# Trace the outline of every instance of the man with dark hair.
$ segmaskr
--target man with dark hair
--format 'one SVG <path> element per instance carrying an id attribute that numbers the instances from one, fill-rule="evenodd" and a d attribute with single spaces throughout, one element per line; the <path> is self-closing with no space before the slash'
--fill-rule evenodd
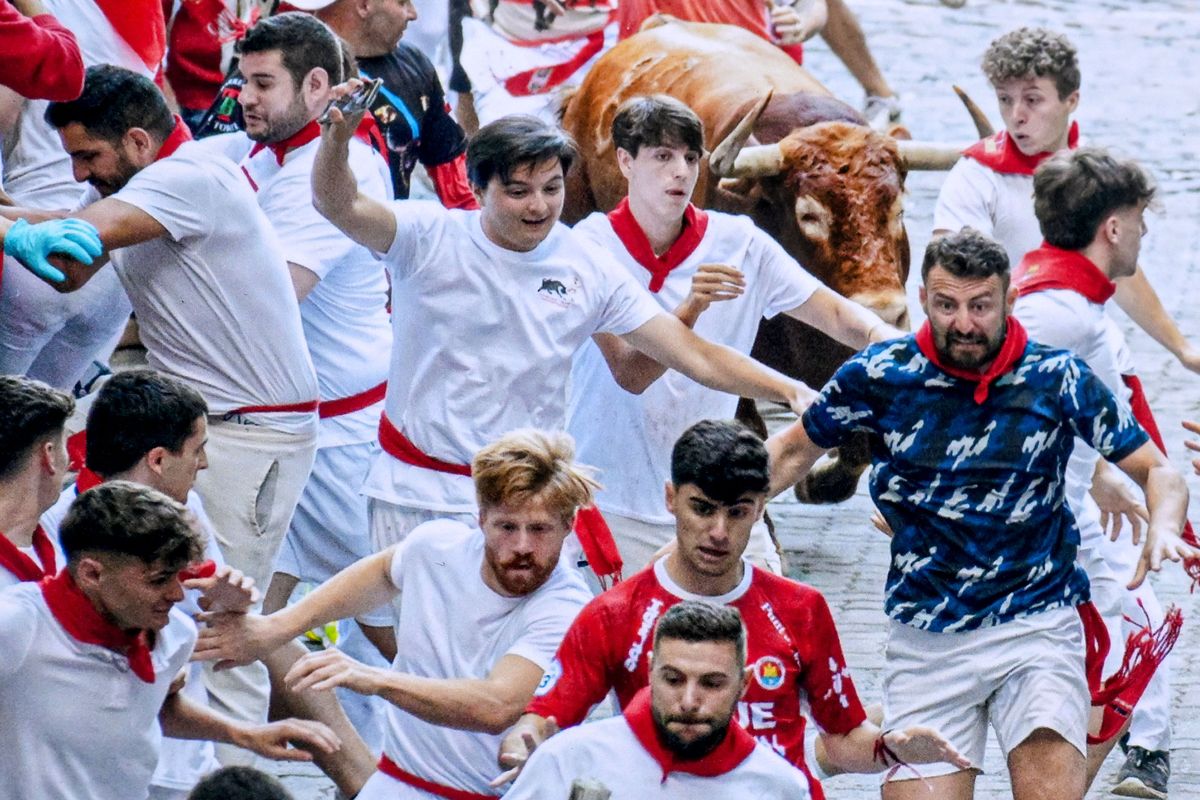
<path id="1" fill-rule="evenodd" d="M 368 533 L 367 500 L 360 493 L 378 430 L 393 335 L 387 309 L 387 274 L 372 253 L 346 236 L 313 209 L 311 175 L 320 132 L 317 118 L 328 105 L 330 88 L 339 82 L 341 50 L 336 36 L 324 23 L 307 13 L 291 12 L 272 16 L 257 22 L 237 45 L 246 82 L 238 98 L 244 109 L 246 131 L 203 139 L 199 146 L 218 150 L 238 162 L 281 243 L 296 294 L 308 349 L 316 371 L 321 400 L 317 454 L 276 563 L 263 605 L 269 614 L 285 605 L 299 581 L 320 583 L 372 552 Z M 349 146 L 348 161 L 359 192 L 381 203 L 392 199 L 389 174 L 372 120 L 364 118 Z M 361 622 L 376 629 L 369 635 L 388 649 L 389 612 L 367 615 Z"/>
<path id="2" fill-rule="evenodd" d="M 39 522 L 40 515 L 54 504 L 67 469 L 64 435 L 65 423 L 75 407 L 72 397 L 38 382 L 23 378 L 0 376 L 0 587 L 54 575 L 62 561 L 55 537 L 49 536 Z"/>
<path id="3" fill-rule="evenodd" d="M 601 782 L 616 800 L 651 797 L 703 797 L 715 800 L 754 798 L 801 799 L 811 797 L 806 776 L 783 760 L 763 740 L 756 741 L 734 718 L 751 679 L 746 672 L 746 633 L 736 608 L 688 599 L 673 606 L 657 620 L 650 659 L 649 686 L 640 690 L 617 717 L 576 727 L 556 735 L 536 750 L 505 797 L 518 799 L 566 795 L 576 777 L 586 777 Z"/>
<path id="4" fill-rule="evenodd" d="M 198 782 L 188 795 L 186 800 L 293 800 L 293 797 L 276 778 L 252 767 L 234 766 L 217 770 Z"/>
<path id="5" fill-rule="evenodd" d="M 231 162 L 190 142 L 186 127 L 176 118 L 173 129 L 167 103 L 149 79 L 111 65 L 89 68 L 83 95 L 76 102 L 51 104 L 46 113 L 74 162 L 77 179 L 92 184 L 73 216 L 93 223 L 135 310 L 150 366 L 192 385 L 204 396 L 211 414 L 208 449 L 214 466 L 197 479 L 227 560 L 264 586 L 312 464 L 316 441 L 318 390 L 283 249 L 243 173 Z M 108 260 L 99 258 L 90 267 L 68 260 L 40 276 L 60 291 L 72 291 L 92 279 Z M 265 685 L 255 688 L 242 672 L 222 677 L 232 686 L 246 679 L 239 713 L 254 719 L 265 710 Z"/>
<path id="6" fill-rule="evenodd" d="M 1123 377 L 1119 357 L 1110 342 L 1105 305 L 1115 292 L 1115 282 L 1136 272 L 1140 245 L 1145 231 L 1144 212 L 1154 196 L 1154 186 L 1148 174 L 1133 160 L 1118 160 L 1101 149 L 1084 147 L 1062 152 L 1043 162 L 1034 175 L 1034 208 L 1046 239 L 1041 247 L 1026 254 L 1013 275 L 1020 296 L 1013 311 L 1037 341 L 1077 353 L 1114 394 L 1127 403 L 1133 396 Z M 1096 503 L 1089 500 L 1089 491 L 1128 492 L 1120 476 L 1108 469 L 1094 451 L 1077 441 L 1066 470 L 1066 495 L 1081 534 L 1080 560 L 1089 574 L 1093 600 L 1106 622 L 1112 641 L 1123 642 L 1146 622 L 1158 627 L 1164 619 L 1163 609 L 1148 582 L 1132 592 L 1125 588 L 1137 560 L 1136 544 L 1144 508 L 1128 515 L 1133 529 L 1132 543 L 1110 541 Z M 1121 698 L 1127 708 L 1134 707 L 1126 761 L 1113 792 L 1127 796 L 1166 795 L 1169 781 L 1170 703 L 1168 664 L 1164 663 L 1143 694 Z M 1105 747 L 1094 746 L 1088 756 L 1097 765 L 1112 746 L 1111 740 Z M 1137 508 L 1141 503 L 1133 496 L 1129 502 Z M 1159 432 L 1146 428 L 1153 438 Z"/>
<path id="7" fill-rule="evenodd" d="M 783 313 L 808 324 L 856 350 L 871 342 L 901 334 L 868 310 L 822 286 L 773 240 L 745 217 L 703 210 L 690 203 L 704 151 L 704 125 L 690 108 L 670 96 L 659 95 L 626 100 L 612 120 L 612 137 L 620 170 L 628 182 L 628 194 L 610 214 L 593 213 L 574 230 L 607 253 L 667 311 L 704 338 L 749 354 L 763 318 Z M 578 441 L 582 460 L 600 469 L 606 486 L 596 497 L 629 572 L 640 571 L 658 550 L 674 538 L 675 522 L 663 507 L 660 488 L 669 477 L 672 445 L 691 424 L 704 418 L 728 418 L 736 414 L 737 397 L 704 387 L 678 372 L 667 372 L 659 365 L 631 381 L 617 382 L 606 364 L 606 353 L 619 344 L 611 335 L 599 335 L 579 352 L 573 363 L 567 428 Z M 756 564 L 780 573 L 782 564 L 764 522 L 756 523 L 747 554 Z"/>
<path id="8" fill-rule="evenodd" d="M 595 333 L 615 333 L 611 364 L 616 373 L 635 368 L 652 358 L 716 390 L 786 402 L 800 409 L 808 397 L 807 388 L 728 348 L 708 343 L 667 313 L 603 253 L 557 223 L 563 207 L 564 175 L 574 156 L 574 145 L 565 133 L 532 117 L 509 116 L 482 128 L 470 142 L 467 157 L 468 176 L 481 207 L 479 211 L 448 210 L 431 203 L 408 202 L 383 205 L 358 191 L 345 159 L 354 124 L 333 109 L 313 170 L 313 198 L 318 210 L 354 240 L 380 254 L 392 273 L 392 320 L 395 343 L 380 436 L 382 450 L 368 476 L 364 492 L 371 497 L 372 534 L 378 549 L 398 540 L 426 518 L 472 514 L 473 490 L 468 463 L 472 453 L 509 430 L 530 425 L 553 430 L 565 427 L 567 386 L 571 356 Z M 585 536 L 584 551 L 602 575 L 620 571 L 615 565 L 596 563 L 600 557 Z"/>
<path id="9" fill-rule="evenodd" d="M 39 583 L 27 582 L 0 592 L 0 637 L 7 655 L 0 664 L 0 723 L 6 731 L 21 731 L 0 740 L 0 799 L 17 800 L 34 797 L 61 800 L 122 800 L 145 796 L 157 760 L 162 735 L 234 742 L 266 757 L 307 761 L 308 753 L 288 748 L 289 741 L 329 752 L 338 748 L 337 737 L 322 724 L 292 720 L 253 726 L 238 723 L 190 702 L 180 694 L 176 677 L 190 657 L 196 637 L 195 625 L 175 606 L 183 597 L 181 570 L 200 558 L 204 545 L 194 519 L 182 505 L 149 488 L 118 480 L 82 493 L 61 526 L 60 539 L 68 562 L 62 572 Z"/>
<path id="10" fill-rule="evenodd" d="M 631 706 L 652 677 L 647 644 L 655 622 L 668 609 L 685 600 L 708 600 L 740 611 L 748 631 L 748 657 L 738 664 L 753 674 L 738 710 L 738 723 L 806 774 L 813 798 L 825 797 L 804 756 L 805 706 L 819 727 L 817 761 L 821 776 L 845 772 L 877 772 L 889 766 L 875 756 L 879 740 L 908 763 L 949 759 L 962 766 L 967 765 L 934 730 L 922 727 L 883 733 L 867 720 L 843 657 L 837 631 L 825 599 L 815 589 L 756 568 L 743 557 L 753 524 L 761 516 L 770 479 L 767 449 L 761 440 L 738 422 L 704 420 L 687 429 L 672 450 L 671 480 L 665 484 L 665 502 L 676 521 L 675 547 L 670 554 L 591 601 L 571 626 L 525 714 L 504 739 L 499 752 L 500 766 L 519 768 L 528 754 L 527 739 L 536 746 L 559 728 L 577 725 L 613 689 L 623 709 Z"/>
<path id="11" fill-rule="evenodd" d="M 579 575 L 559 554 L 579 508 L 590 505 L 594 479 L 573 461 L 573 444 L 567 435 L 526 429 L 511 432 L 476 453 L 472 466 L 478 514 L 469 524 L 444 518 L 418 526 L 403 542 L 350 566 L 292 606 L 267 616 L 218 615 L 203 633 L 196 657 L 242 663 L 268 654 L 310 627 L 391 603 L 396 612 L 396 640 L 403 643 L 390 669 L 370 667 L 333 648 L 304 657 L 286 676 L 291 689 L 307 692 L 340 686 L 388 701 L 387 721 L 380 767 L 357 795 L 358 800 L 390 800 L 394 798 L 490 798 L 488 782 L 500 736 L 522 713 L 568 626 L 590 595 Z"/>
<path id="12" fill-rule="evenodd" d="M 226 566 L 203 502 L 192 488 L 198 473 L 206 468 L 207 406 L 200 394 L 180 381 L 149 369 L 122 371 L 106 381 L 92 399 L 86 425 L 86 465 L 92 476 L 85 472 L 40 519 L 51 538 L 56 538 L 61 522 L 80 493 L 95 484 L 84 481 L 126 481 L 157 490 L 188 507 L 206 540 L 204 557 L 213 563 L 213 574 L 184 582 L 187 593 L 179 607 L 192 617 L 205 610 L 246 611 L 260 597 L 252 582 L 239 570 Z M 343 745 L 336 754 L 314 752 L 314 759 L 345 793 L 352 796 L 364 783 L 373 766 L 370 752 L 355 734 L 331 693 L 320 693 L 301 698 L 283 688 L 283 675 L 306 651 L 299 642 L 291 642 L 265 664 L 272 680 L 272 710 L 274 717 L 288 715 L 323 721 L 341 737 Z M 180 799 L 199 777 L 217 766 L 209 743 L 167 741 L 163 746 L 151 785 L 151 800 Z M 218 682 L 197 663 L 189 667 L 189 681 L 182 691 L 191 701 L 224 710 L 227 695 Z"/>
<path id="13" fill-rule="evenodd" d="M 1007 756 L 1015 800 L 1042 797 L 1082 800 L 1090 778 L 1085 758 L 1091 697 L 1085 658 L 1098 616 L 1089 602 L 1088 576 L 1076 562 L 1080 535 L 1064 498 L 1065 468 L 1077 436 L 1132 477 L 1146 492 L 1150 513 L 1135 586 L 1164 562 L 1198 554 L 1180 539 L 1187 503 L 1187 486 L 1122 405 L 1079 357 L 1028 340 L 1024 327 L 1010 314 L 1018 290 L 1009 285 L 1004 248 L 971 228 L 933 241 L 926 252 L 920 296 L 928 321 L 916 335 L 869 347 L 842 366 L 799 422 L 771 439 L 774 491 L 793 484 L 828 449 L 856 431 L 874 435 L 870 493 L 893 533 L 885 608 L 891 619 L 884 682 L 884 728 L 917 724 L 938 726 L 973 767 L 949 764 L 926 768 L 923 782 L 896 773 L 884 784 L 883 800 L 929 797 L 971 798 L 990 720 Z"/>

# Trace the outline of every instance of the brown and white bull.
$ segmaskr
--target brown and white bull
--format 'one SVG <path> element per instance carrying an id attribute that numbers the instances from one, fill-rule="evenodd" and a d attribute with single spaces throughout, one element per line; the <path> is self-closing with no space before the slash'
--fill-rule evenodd
<path id="1" fill-rule="evenodd" d="M 704 122 L 712 176 L 702 172 L 692 199 L 701 207 L 749 215 L 817 278 L 834 290 L 875 310 L 884 320 L 905 328 L 909 324 L 905 288 L 911 256 L 902 218 L 902 194 L 907 169 L 950 167 L 958 150 L 900 141 L 871 129 L 855 109 L 833 97 L 810 73 L 773 45 L 738 27 L 684 22 L 661 16 L 601 57 L 579 88 L 563 102 L 560 121 L 580 146 L 581 159 L 568 176 L 565 221 L 574 222 L 594 210 L 610 211 L 626 193 L 626 182 L 619 171 L 609 130 L 617 109 L 628 98 L 658 93 L 670 95 L 690 106 Z M 822 385 L 851 352 L 815 329 L 782 315 L 762 326 L 752 354 L 761 361 L 817 388 Z M 852 494 L 869 458 L 865 439 L 841 449 L 836 458 L 819 466 L 796 491 L 798 497 L 814 502 L 837 502 Z M 739 413 L 763 429 L 751 404 L 743 402 Z"/>

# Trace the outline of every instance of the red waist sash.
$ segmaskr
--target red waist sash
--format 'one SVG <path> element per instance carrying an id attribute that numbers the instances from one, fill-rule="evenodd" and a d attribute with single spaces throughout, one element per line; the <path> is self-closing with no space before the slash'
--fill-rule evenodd
<path id="1" fill-rule="evenodd" d="M 320 401 L 318 411 L 319 415 L 322 419 L 346 415 L 367 408 L 384 399 L 386 392 L 387 380 L 364 391 L 347 397 L 326 401 Z"/>
<path id="2" fill-rule="evenodd" d="M 401 782 L 434 795 L 451 800 L 495 800 L 496 795 L 479 794 L 438 784 L 409 773 L 398 766 L 383 754 L 378 764 L 379 771 Z"/>

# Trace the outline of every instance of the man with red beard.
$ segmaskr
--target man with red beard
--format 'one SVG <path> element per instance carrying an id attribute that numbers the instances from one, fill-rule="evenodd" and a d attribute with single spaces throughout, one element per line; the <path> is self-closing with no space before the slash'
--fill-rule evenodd
<path id="1" fill-rule="evenodd" d="M 525 429 L 508 434 L 478 453 L 471 466 L 480 510 L 477 527 L 447 519 L 422 523 L 401 543 L 347 568 L 295 605 L 265 617 L 213 614 L 195 657 L 242 664 L 267 654 L 315 625 L 365 612 L 393 600 L 397 611 L 396 638 L 402 645 L 391 670 L 368 667 L 335 649 L 301 658 L 285 678 L 293 690 L 321 690 L 341 686 L 390 701 L 380 768 L 356 797 L 360 799 L 487 796 L 500 735 L 517 720 L 552 660 L 562 636 L 590 595 L 579 574 L 558 559 L 564 538 L 570 533 L 577 509 L 591 504 L 594 481 L 574 464 L 570 437 Z"/>

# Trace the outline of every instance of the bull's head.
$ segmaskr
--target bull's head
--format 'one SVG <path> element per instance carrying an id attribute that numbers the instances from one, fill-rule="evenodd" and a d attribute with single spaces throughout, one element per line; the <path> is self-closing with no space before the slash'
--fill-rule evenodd
<path id="1" fill-rule="evenodd" d="M 796 129 L 777 143 L 745 146 L 770 98 L 769 93 L 749 112 L 710 156 L 710 169 L 721 178 L 725 191 L 745 191 L 752 187 L 763 195 L 762 206 L 771 210 L 776 220 L 759 220 L 807 269 L 836 291 L 875 310 L 885 320 L 903 327 L 909 322 L 904 287 L 909 267 L 909 246 L 903 223 L 902 195 L 905 176 L 909 169 L 946 169 L 956 161 L 963 148 L 897 140 L 861 125 L 840 121 L 821 122 Z M 787 208 L 794 219 L 778 219 Z"/>

